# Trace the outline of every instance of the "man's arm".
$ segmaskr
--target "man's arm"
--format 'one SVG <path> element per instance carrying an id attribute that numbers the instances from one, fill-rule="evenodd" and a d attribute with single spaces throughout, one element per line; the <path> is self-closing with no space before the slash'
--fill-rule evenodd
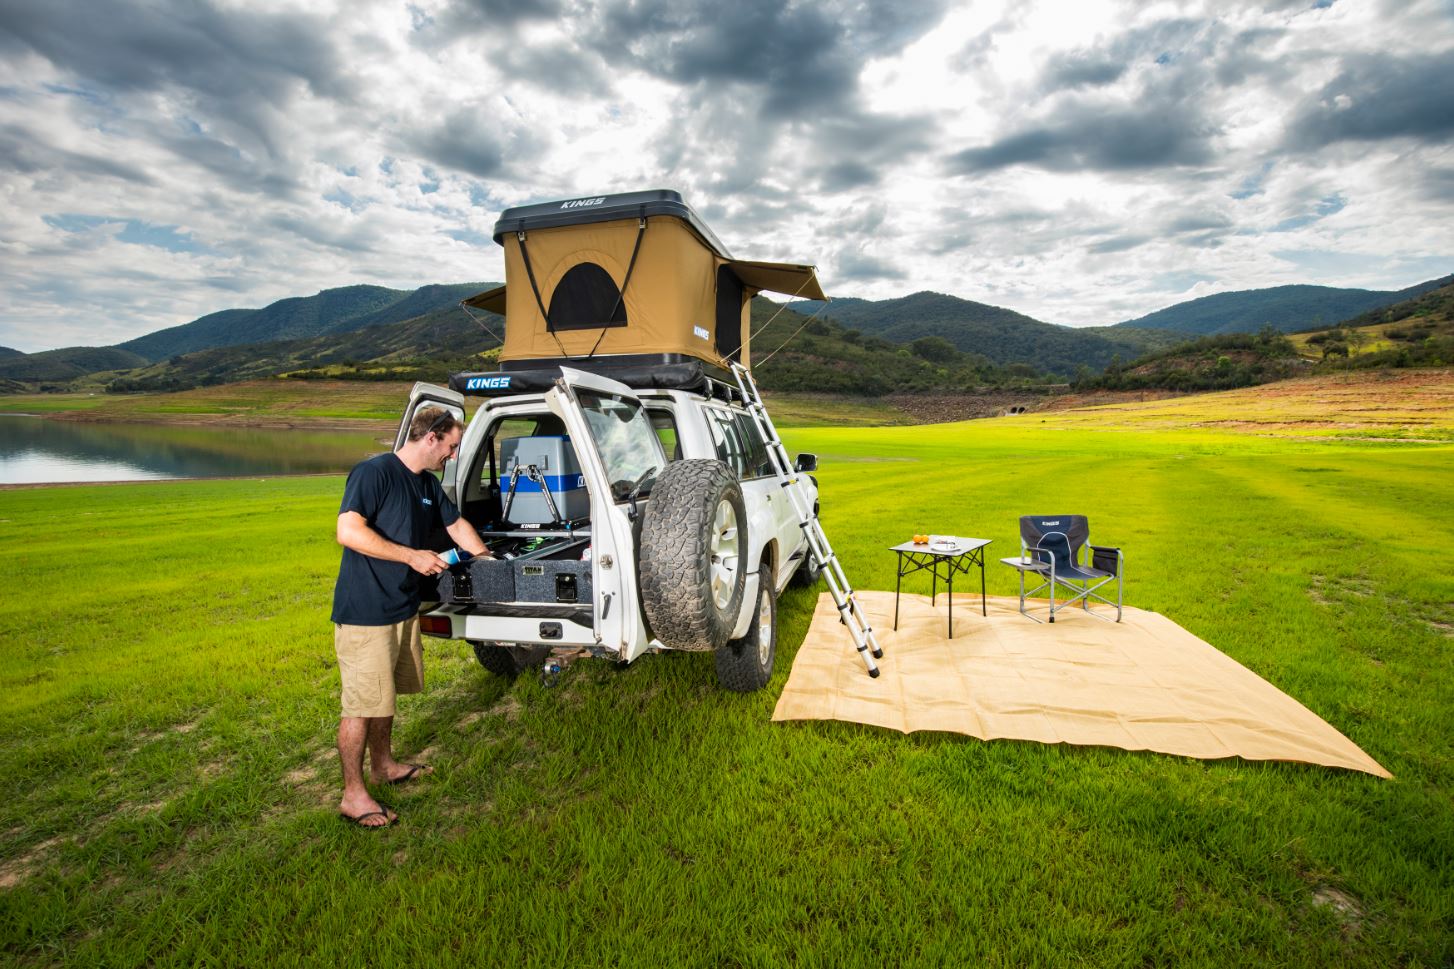
<path id="1" fill-rule="evenodd" d="M 453 524 L 446 526 L 446 531 L 457 546 L 477 557 L 492 557 L 477 531 L 462 515 Z"/>
<path id="2" fill-rule="evenodd" d="M 448 566 L 436 553 L 427 550 L 411 549 L 387 540 L 372 529 L 362 515 L 353 511 L 343 511 L 338 517 L 336 535 L 338 543 L 363 555 L 383 560 L 403 563 L 422 575 L 434 575 L 445 570 Z"/>

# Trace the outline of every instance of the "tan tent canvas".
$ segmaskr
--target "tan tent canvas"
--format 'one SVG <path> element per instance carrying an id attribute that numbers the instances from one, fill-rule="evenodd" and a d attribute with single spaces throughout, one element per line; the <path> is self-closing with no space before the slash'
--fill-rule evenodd
<path id="1" fill-rule="evenodd" d="M 494 238 L 505 248 L 506 286 L 465 300 L 467 305 L 504 313 L 506 320 L 501 365 L 507 369 L 570 358 L 620 357 L 646 363 L 692 357 L 724 368 L 732 362 L 750 365 L 749 302 L 758 291 L 769 290 L 808 299 L 825 300 L 812 266 L 735 260 L 675 191 L 652 191 L 539 204 L 506 210 L 495 225 Z"/>

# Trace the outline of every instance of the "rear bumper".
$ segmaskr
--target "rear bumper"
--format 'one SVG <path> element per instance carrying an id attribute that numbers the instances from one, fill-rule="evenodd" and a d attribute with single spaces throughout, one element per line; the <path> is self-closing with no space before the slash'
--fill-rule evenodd
<path id="1" fill-rule="evenodd" d="M 503 642 L 532 645 L 596 647 L 598 643 L 594 628 L 594 616 L 590 606 L 581 604 L 501 603 L 471 604 L 460 603 L 437 606 L 422 613 L 421 631 L 426 635 L 483 642 Z"/>

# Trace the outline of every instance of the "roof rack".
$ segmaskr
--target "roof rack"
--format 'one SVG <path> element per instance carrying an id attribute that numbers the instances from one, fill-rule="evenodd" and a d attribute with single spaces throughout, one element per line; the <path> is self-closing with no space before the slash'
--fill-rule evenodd
<path id="1" fill-rule="evenodd" d="M 577 358 L 551 358 L 508 362 L 496 371 L 469 371 L 452 374 L 449 383 L 450 389 L 470 396 L 497 397 L 546 392 L 560 378 L 562 366 L 611 378 L 635 390 L 680 390 L 729 401 L 742 399 L 729 373 L 704 361 L 682 354 L 633 354 Z"/>

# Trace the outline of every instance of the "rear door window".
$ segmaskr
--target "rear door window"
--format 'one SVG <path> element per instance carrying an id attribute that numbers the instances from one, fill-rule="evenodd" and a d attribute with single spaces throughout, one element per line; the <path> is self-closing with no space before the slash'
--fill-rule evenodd
<path id="1" fill-rule="evenodd" d="M 666 459 L 656 433 L 639 401 L 632 397 L 612 394 L 577 385 L 575 392 L 588 428 L 607 475 L 613 495 L 617 500 L 625 499 L 637 485 L 643 485 L 639 494 L 648 495 L 654 478 L 664 467 Z"/>

